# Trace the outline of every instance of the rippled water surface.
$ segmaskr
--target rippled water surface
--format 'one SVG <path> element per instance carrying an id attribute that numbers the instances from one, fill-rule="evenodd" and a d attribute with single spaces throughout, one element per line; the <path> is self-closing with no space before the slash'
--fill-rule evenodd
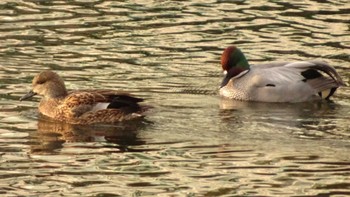
<path id="1" fill-rule="evenodd" d="M 327 61 L 337 69 L 345 82 L 349 84 L 350 58 L 350 4 L 348 0 L 316 0 L 294 1 L 285 0 L 229 1 L 179 1 L 143 1 L 71 0 L 67 1 L 5 0 L 0 3 L 0 196 L 210 196 L 350 196 L 350 91 L 347 86 L 339 89 L 331 102 L 288 104 L 272 104 L 237 102 L 222 99 L 216 94 L 222 77 L 219 58 L 223 49 L 232 44 L 239 46 L 253 63 L 277 60 L 299 60 L 319 58 Z M 37 114 L 38 97 L 32 101 L 18 102 L 19 98 L 29 90 L 32 77 L 43 69 L 54 69 L 64 78 L 69 89 L 94 88 L 124 89 L 146 99 L 146 104 L 154 107 L 144 120 L 125 124 L 93 126 L 75 126 L 55 122 Z"/>

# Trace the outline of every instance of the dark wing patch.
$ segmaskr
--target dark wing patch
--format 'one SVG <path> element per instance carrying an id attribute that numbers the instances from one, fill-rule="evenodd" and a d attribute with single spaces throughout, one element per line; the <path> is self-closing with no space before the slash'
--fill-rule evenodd
<path id="1" fill-rule="evenodd" d="M 112 100 L 112 101 L 116 100 L 121 101 L 126 101 L 134 103 L 142 102 L 144 99 L 139 98 L 129 95 L 125 94 L 122 94 L 118 95 L 109 95 L 109 96 Z"/>
<path id="2" fill-rule="evenodd" d="M 266 86 L 275 87 L 277 85 L 271 84 L 266 84 Z"/>
<path id="3" fill-rule="evenodd" d="M 125 95 L 117 97 L 117 96 L 113 98 L 112 102 L 107 106 L 107 109 L 123 109 L 123 110 L 128 112 L 129 113 L 138 112 L 140 109 L 140 105 L 139 107 L 138 102 L 140 102 L 140 100 L 134 97 L 124 96 Z"/>
<path id="4" fill-rule="evenodd" d="M 303 80 L 304 82 L 308 80 L 318 78 L 322 76 L 324 76 L 317 71 L 318 70 L 312 69 L 308 69 L 306 70 L 302 72 L 301 71 L 301 75 L 306 79 Z"/>

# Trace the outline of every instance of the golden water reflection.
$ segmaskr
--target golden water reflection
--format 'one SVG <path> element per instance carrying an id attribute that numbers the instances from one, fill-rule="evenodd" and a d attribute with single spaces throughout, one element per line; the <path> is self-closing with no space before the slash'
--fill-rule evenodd
<path id="1" fill-rule="evenodd" d="M 346 82 L 350 82 L 349 49 L 349 15 L 350 5 L 348 0 L 314 0 L 292 1 L 288 0 L 224 1 L 213 0 L 161 1 L 128 0 L 124 1 L 100 0 L 39 1 L 33 0 L 1 0 L 0 6 L 0 195 L 7 196 L 237 196 L 306 196 L 349 195 L 350 89 L 346 87 L 338 89 L 333 98 L 334 103 L 279 104 L 273 105 L 253 103 L 223 102 L 216 93 L 222 77 L 219 59 L 223 49 L 232 44 L 240 46 L 252 64 L 274 61 L 321 59 L 334 66 Z M 69 89 L 103 88 L 129 91 L 146 99 L 146 103 L 155 107 L 155 113 L 149 115 L 141 122 L 125 126 L 101 127 L 72 126 L 53 122 L 36 115 L 38 99 L 29 102 L 18 102 L 19 98 L 28 91 L 32 77 L 44 69 L 53 69 L 63 77 Z"/>
<path id="2" fill-rule="evenodd" d="M 115 125 L 74 125 L 56 121 L 40 115 L 37 126 L 37 131 L 30 134 L 33 141 L 31 147 L 31 152 L 35 154 L 56 153 L 61 149 L 62 149 L 65 143 L 86 142 L 102 142 L 116 144 L 116 150 L 121 152 L 128 151 L 128 146 L 133 145 L 141 145 L 146 143 L 138 138 L 137 135 L 140 129 L 144 129 L 146 125 L 142 120 L 125 122 Z"/>

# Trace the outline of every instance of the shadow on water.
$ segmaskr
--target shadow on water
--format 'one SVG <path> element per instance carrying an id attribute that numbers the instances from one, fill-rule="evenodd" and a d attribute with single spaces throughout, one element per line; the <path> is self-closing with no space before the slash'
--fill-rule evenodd
<path id="1" fill-rule="evenodd" d="M 139 131 L 146 128 L 151 123 L 144 120 L 136 120 L 119 123 L 120 124 L 108 125 L 99 124 L 93 125 L 74 125 L 52 120 L 40 114 L 39 117 L 37 127 L 37 131 L 33 132 L 30 136 L 32 140 L 31 147 L 31 152 L 35 154 L 53 154 L 58 152 L 63 147 L 65 143 L 94 142 L 105 143 L 105 146 L 98 148 L 114 148 L 116 152 L 141 152 L 146 150 L 140 150 L 136 148 L 129 148 L 129 146 L 135 146 L 142 145 L 147 142 L 142 139 L 138 138 Z M 95 148 L 93 146 L 84 148 Z"/>

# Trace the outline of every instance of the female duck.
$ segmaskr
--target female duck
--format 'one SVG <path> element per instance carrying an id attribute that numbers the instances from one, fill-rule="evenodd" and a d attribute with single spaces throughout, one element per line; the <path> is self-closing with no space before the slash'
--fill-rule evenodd
<path id="1" fill-rule="evenodd" d="M 329 99 L 334 93 L 337 88 L 345 85 L 341 78 L 334 68 L 324 62 L 319 60 L 290 62 L 273 62 L 269 64 L 257 65 L 249 65 L 243 53 L 233 45 L 225 49 L 221 57 L 221 63 L 223 70 L 227 73 L 220 87 L 220 95 L 232 99 L 248 101 L 273 102 L 300 102 L 318 99 Z"/>
<path id="2" fill-rule="evenodd" d="M 73 124 L 83 124 L 106 123 L 114 123 L 126 120 L 130 120 L 142 117 L 142 112 L 146 110 L 137 103 L 143 101 L 142 99 L 134 97 L 126 93 L 109 90 L 86 90 L 67 92 L 64 82 L 60 76 L 54 72 L 48 70 L 42 72 L 35 76 L 32 82 L 33 89 L 27 94 L 19 99 L 22 101 L 30 98 L 37 94 L 42 96 L 39 108 L 40 113 L 57 120 Z"/>

